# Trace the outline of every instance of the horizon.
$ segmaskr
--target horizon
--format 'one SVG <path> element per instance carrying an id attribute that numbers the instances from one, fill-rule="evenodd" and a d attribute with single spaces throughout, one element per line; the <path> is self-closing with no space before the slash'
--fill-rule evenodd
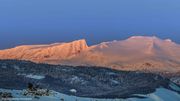
<path id="1" fill-rule="evenodd" d="M 85 38 L 90 45 L 100 43 L 106 41 L 116 40 L 120 40 L 125 39 L 131 36 L 143 35 L 150 36 L 156 36 L 163 39 L 171 39 L 175 42 L 180 44 L 180 28 L 179 30 L 180 22 L 180 17 L 179 8 L 180 10 L 179 0 L 175 0 L 171 1 L 167 0 L 156 0 L 146 1 L 142 0 L 134 1 L 129 0 L 123 1 L 115 0 L 111 1 L 105 0 L 93 0 L 89 1 L 79 0 L 74 1 L 72 0 L 63 1 L 55 0 L 49 2 L 49 0 L 33 0 L 29 1 L 21 0 L 0 0 L 0 10 L 1 14 L 0 19 L 0 49 L 3 49 L 25 44 L 34 44 L 51 43 L 64 41 L 67 42 L 78 39 Z"/>
<path id="2" fill-rule="evenodd" d="M 88 45 L 90 46 L 102 43 L 103 42 L 107 42 L 115 40 L 118 40 L 119 41 L 127 39 L 133 36 L 139 36 L 152 37 L 154 36 L 160 39 L 166 40 L 164 39 L 169 39 L 176 43 L 176 44 L 180 44 L 180 40 L 175 40 L 177 39 L 175 38 L 179 39 L 180 36 L 174 37 L 161 36 L 159 33 L 158 35 L 152 34 L 148 35 L 144 34 L 131 34 L 127 35 L 125 34 L 119 37 L 113 38 L 115 37 L 111 38 L 104 38 L 97 40 L 98 37 L 94 38 L 88 37 L 89 36 L 83 37 L 78 37 L 80 36 L 72 37 L 67 37 L 63 39 L 60 38 L 60 40 L 57 36 L 60 34 L 56 34 L 56 35 L 53 36 L 55 37 L 50 38 L 47 36 L 38 36 L 40 35 L 31 36 L 32 38 L 27 37 L 23 38 L 24 36 L 25 35 L 21 35 L 20 37 L 11 39 L 7 40 L 7 36 L 6 35 L 0 38 L 2 38 L 2 40 L 0 40 L 0 50 L 11 48 L 18 46 L 25 45 L 34 45 L 45 44 L 49 44 L 65 42 L 69 42 L 82 39 L 85 39 Z M 41 38 L 41 37 L 45 37 L 46 38 Z M 3 34 L 0 34 L 1 37 L 2 35 Z M 39 40 L 40 39 L 42 40 Z"/>
<path id="3" fill-rule="evenodd" d="M 169 40 L 176 43 L 176 44 L 180 45 L 179 43 L 177 43 L 173 40 L 169 38 L 163 38 L 165 39 L 155 36 L 147 36 L 143 35 L 145 36 L 141 35 L 138 35 L 134 36 L 130 36 L 126 38 L 117 40 L 112 40 L 104 41 L 94 44 L 89 44 L 87 40 L 84 38 L 76 39 L 68 41 L 60 41 L 47 43 L 43 43 L 37 44 L 39 43 L 29 44 L 21 44 L 14 46 L 2 49 L 0 47 L 0 50 L 8 49 L 13 48 L 20 46 L 24 46 L 28 45 L 26 46 L 31 45 L 47 45 L 59 43 L 67 43 L 75 41 L 84 40 L 85 40 L 86 44 L 89 46 L 97 45 L 102 43 L 105 42 L 119 41 L 123 41 L 132 37 L 146 37 L 153 38 L 153 37 L 157 38 L 161 40 Z"/>

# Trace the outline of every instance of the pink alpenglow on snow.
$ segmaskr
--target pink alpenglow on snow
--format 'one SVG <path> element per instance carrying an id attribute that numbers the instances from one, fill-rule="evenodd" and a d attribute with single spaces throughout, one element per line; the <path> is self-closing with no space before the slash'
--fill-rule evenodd
<path id="1" fill-rule="evenodd" d="M 134 36 L 125 40 L 108 42 L 104 42 L 96 45 L 90 46 L 89 47 L 84 39 L 71 42 L 67 43 L 58 43 L 46 45 L 29 45 L 19 46 L 14 48 L 3 50 L 0 51 L 0 59 L 8 59 L 29 60 L 35 62 L 47 63 L 54 64 L 59 64 L 72 65 L 79 66 L 77 65 L 98 66 L 102 66 L 116 69 L 121 70 L 141 70 L 156 71 L 160 71 L 175 72 L 180 71 L 180 45 L 175 43 L 169 39 L 163 40 L 153 36 L 154 37 L 140 36 Z"/>

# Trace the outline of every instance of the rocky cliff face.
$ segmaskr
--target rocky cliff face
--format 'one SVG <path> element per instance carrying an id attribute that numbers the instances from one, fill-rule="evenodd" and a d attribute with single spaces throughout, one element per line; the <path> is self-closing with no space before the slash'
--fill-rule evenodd
<path id="1" fill-rule="evenodd" d="M 0 51 L 0 59 L 11 59 L 30 60 L 36 62 L 41 62 L 55 64 L 78 65 L 104 66 L 122 70 L 129 70 L 160 71 L 175 72 L 180 71 L 180 45 L 173 42 L 170 39 L 164 40 L 155 37 L 135 36 L 129 38 L 125 40 L 120 41 L 104 42 L 97 45 L 92 46 L 88 47 L 85 40 L 79 40 L 68 43 L 58 43 L 47 45 L 35 45 L 21 46 L 10 49 Z"/>

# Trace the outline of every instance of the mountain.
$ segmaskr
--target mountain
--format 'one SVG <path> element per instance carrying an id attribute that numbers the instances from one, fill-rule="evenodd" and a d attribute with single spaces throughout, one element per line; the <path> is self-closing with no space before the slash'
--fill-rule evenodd
<path id="1" fill-rule="evenodd" d="M 47 45 L 37 45 L 19 46 L 11 49 L 1 50 L 0 53 L 0 59 L 11 59 L 30 60 L 36 62 L 41 62 L 53 64 L 79 65 L 97 66 L 101 66 L 108 67 L 121 70 L 137 70 L 161 72 L 163 71 L 168 72 L 176 72 L 180 71 L 180 45 L 175 43 L 169 39 L 163 40 L 158 38 L 154 36 L 153 37 L 143 36 L 134 36 L 125 40 L 119 41 L 105 42 L 95 45 L 91 46 L 87 46 L 87 44 L 85 40 L 81 40 L 75 41 L 68 43 L 59 43 Z"/>
<path id="2" fill-rule="evenodd" d="M 79 40 L 68 43 L 56 43 L 48 45 L 26 45 L 20 46 L 13 48 L 0 51 L 0 58 L 3 59 L 16 59 L 25 60 L 29 60 L 37 62 L 55 61 L 58 60 L 58 61 L 69 58 L 78 54 L 82 51 L 88 48 L 88 47 L 84 39 L 80 40 Z"/>
<path id="3" fill-rule="evenodd" d="M 81 64 L 86 65 L 91 65 L 102 66 L 111 67 L 115 69 L 132 70 L 139 70 L 164 71 L 169 71 L 174 72 L 178 70 L 179 72 L 180 68 L 180 45 L 177 44 L 169 40 L 162 40 L 156 37 L 152 37 L 134 36 L 135 37 L 131 37 L 126 40 L 120 41 L 104 42 L 100 44 L 93 46 L 90 47 L 88 51 L 83 52 L 77 56 L 70 59 L 66 64 L 71 63 L 77 65 Z"/>

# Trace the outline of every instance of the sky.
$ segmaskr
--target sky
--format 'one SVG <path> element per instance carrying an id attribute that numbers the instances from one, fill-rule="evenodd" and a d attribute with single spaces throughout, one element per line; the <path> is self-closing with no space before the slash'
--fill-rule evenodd
<path id="1" fill-rule="evenodd" d="M 131 36 L 140 35 L 151 36 L 155 36 L 159 37 L 163 39 L 169 38 L 176 42 L 180 44 L 180 0 L 0 0 L 0 49 L 4 49 L 12 47 L 19 45 L 28 44 L 44 44 L 58 42 L 66 42 L 79 39 L 86 39 L 89 45 L 96 44 L 104 41 L 119 40 L 125 39 Z"/>

